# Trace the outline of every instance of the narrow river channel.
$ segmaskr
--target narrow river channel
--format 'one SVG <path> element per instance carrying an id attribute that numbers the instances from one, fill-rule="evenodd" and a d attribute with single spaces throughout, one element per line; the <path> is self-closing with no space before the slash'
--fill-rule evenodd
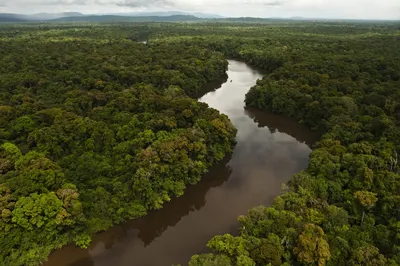
<path id="1" fill-rule="evenodd" d="M 244 98 L 247 91 L 262 77 L 261 73 L 241 62 L 229 60 L 228 80 L 203 96 L 199 100 L 227 115 L 238 130 L 236 147 L 231 155 L 210 170 L 200 183 L 187 189 L 184 195 L 169 202 L 161 210 L 152 212 L 143 218 L 126 222 L 94 237 L 93 243 L 89 249 L 83 250 L 71 245 L 53 253 L 45 265 L 50 266 L 168 266 L 179 263 L 185 266 L 193 253 L 207 252 L 206 242 L 216 234 L 236 233 L 237 217 L 247 213 L 248 209 L 260 205 L 268 205 L 281 191 L 281 184 L 288 181 L 291 176 L 307 166 L 308 156 L 311 151 L 310 147 L 316 136 L 305 127 L 283 117 L 259 111 L 244 108 Z"/>

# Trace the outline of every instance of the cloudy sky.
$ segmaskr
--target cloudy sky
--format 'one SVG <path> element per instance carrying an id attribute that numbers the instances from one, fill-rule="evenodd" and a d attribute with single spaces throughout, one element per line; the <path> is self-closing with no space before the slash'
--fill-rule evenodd
<path id="1" fill-rule="evenodd" d="M 298 16 L 320 18 L 344 18 L 367 19 L 400 19 L 400 0 L 293 0 L 0 0 L 0 13 L 6 12 L 23 13 L 28 14 L 42 12 L 58 12 L 73 11 L 87 13 L 125 12 L 148 11 L 165 11 L 170 10 L 207 12 L 228 16 L 276 17 L 280 16 L 285 17 Z"/>

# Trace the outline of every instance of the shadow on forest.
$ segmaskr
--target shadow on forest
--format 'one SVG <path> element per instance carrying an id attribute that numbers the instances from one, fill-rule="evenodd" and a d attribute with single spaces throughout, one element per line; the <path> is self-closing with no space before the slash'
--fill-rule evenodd
<path id="1" fill-rule="evenodd" d="M 214 81 L 209 82 L 205 85 L 204 85 L 202 89 L 197 92 L 197 93 L 192 97 L 196 99 L 200 98 L 206 94 L 210 92 L 212 92 L 218 90 L 222 85 L 228 81 L 228 76 L 225 72 L 225 75 L 219 79 Z"/>
<path id="2" fill-rule="evenodd" d="M 191 212 L 199 210 L 205 205 L 207 192 L 212 188 L 220 186 L 230 178 L 231 171 L 227 164 L 231 160 L 231 155 L 228 155 L 219 163 L 210 169 L 210 171 L 204 176 L 200 182 L 195 185 L 190 186 L 186 189 L 185 194 L 164 204 L 162 209 L 150 212 L 144 217 L 128 221 L 115 226 L 104 232 L 100 233 L 95 236 L 89 249 L 80 249 L 72 245 L 63 248 L 74 252 L 74 257 L 79 257 L 82 259 L 75 259 L 73 263 L 69 264 L 71 266 L 90 266 L 94 265 L 93 256 L 92 252 L 95 253 L 98 246 L 104 245 L 100 253 L 110 249 L 122 239 L 129 237 L 138 237 L 143 243 L 146 248 L 153 240 L 160 236 L 168 227 L 176 225 L 182 218 Z"/>
<path id="3" fill-rule="evenodd" d="M 89 249 L 80 249 L 73 245 L 65 246 L 62 252 L 56 252 L 51 255 L 49 266 L 60 264 L 74 266 L 92 266 L 101 261 L 102 265 L 107 265 L 107 258 L 101 255 L 109 253 L 111 257 L 117 257 L 124 252 L 139 252 L 154 242 L 157 250 L 157 238 L 160 238 L 167 229 L 174 227 L 186 216 L 203 208 L 206 204 L 208 192 L 213 188 L 221 186 L 230 179 L 229 193 L 239 197 L 239 184 L 249 181 L 243 171 L 249 174 L 249 167 L 256 171 L 252 179 L 257 185 L 259 176 L 265 175 L 263 163 L 256 160 L 247 161 L 248 157 L 252 159 L 259 156 L 253 146 L 258 142 L 243 140 L 245 142 L 235 148 L 239 154 L 231 154 L 227 156 L 207 173 L 198 184 L 188 187 L 183 195 L 178 198 L 174 198 L 169 202 L 164 204 L 162 209 L 150 212 L 144 217 L 125 222 L 95 236 Z M 291 136 L 299 142 L 304 143 L 310 147 L 317 138 L 306 126 L 300 125 L 294 121 L 281 116 L 254 109 L 238 107 L 237 111 L 240 119 L 248 117 L 255 122 L 254 128 L 266 128 L 272 133 L 280 132 Z M 225 83 L 242 88 L 243 84 L 236 80 L 232 83 L 228 81 L 228 75 L 217 81 L 209 83 L 198 93 L 197 98 L 218 89 Z M 255 131 L 249 119 L 243 119 L 245 129 L 250 126 L 250 138 L 263 141 L 264 133 Z M 275 169 L 271 166 L 267 167 L 271 167 L 270 175 L 286 175 L 282 169 Z M 233 228 L 224 228 L 224 231 L 236 231 L 236 224 L 222 223 L 223 227 L 227 225 Z M 268 184 L 270 189 L 275 190 L 274 182 L 270 183 L 260 183 L 260 185 Z M 288 150 L 284 148 L 281 152 L 284 157 Z M 222 202 L 222 198 L 215 197 L 216 202 Z M 265 155 L 265 149 L 261 149 L 261 155 Z M 236 174 L 230 165 L 235 165 Z M 246 194 L 252 190 L 241 191 Z M 210 216 L 207 212 L 201 215 Z M 278 177 L 277 182 L 280 187 L 280 181 Z M 219 207 L 225 208 L 225 203 Z M 171 239 L 167 234 L 166 239 Z M 185 231 L 181 227 L 181 233 Z M 252 134 L 259 134 L 258 136 Z"/>
<path id="4" fill-rule="evenodd" d="M 210 170 L 199 183 L 186 189 L 185 194 L 178 198 L 173 199 L 164 205 L 162 209 L 156 211 L 152 211 L 144 217 L 126 222 L 97 235 L 94 239 L 91 249 L 95 254 L 96 246 L 100 244 L 105 246 L 101 249 L 109 250 L 123 238 L 137 237 L 142 241 L 145 247 L 152 243 L 156 238 L 161 236 L 166 229 L 174 226 L 184 217 L 195 211 L 199 210 L 205 206 L 207 193 L 211 188 L 220 186 L 227 181 L 231 175 L 231 170 L 228 165 L 232 155 L 229 155 L 221 162 L 210 169 Z M 310 148 L 316 139 L 316 134 L 311 134 L 307 127 L 300 125 L 294 121 L 281 116 L 250 108 L 246 108 L 245 113 L 260 127 L 267 127 L 272 133 L 279 132 L 290 135 L 298 141 L 307 144 Z M 85 257 L 70 265 L 77 266 L 85 266 L 94 265 L 88 254 Z M 80 250 L 79 252 L 88 253 L 90 250 Z M 298 129 L 304 127 L 303 131 Z"/>

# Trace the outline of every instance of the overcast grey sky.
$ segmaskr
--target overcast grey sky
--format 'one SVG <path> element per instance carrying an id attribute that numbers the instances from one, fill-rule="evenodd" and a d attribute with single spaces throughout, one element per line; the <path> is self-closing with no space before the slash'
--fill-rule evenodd
<path id="1" fill-rule="evenodd" d="M 325 18 L 386 19 L 400 19 L 400 0 L 292 0 L 0 0 L 0 13 L 5 12 L 23 13 L 28 14 L 42 12 L 59 12 L 72 11 L 88 13 L 126 12 L 145 11 L 165 11 L 169 10 L 192 11 L 196 11 L 220 14 L 226 16 L 278 17 L 279 16 L 285 17 L 296 16 Z"/>

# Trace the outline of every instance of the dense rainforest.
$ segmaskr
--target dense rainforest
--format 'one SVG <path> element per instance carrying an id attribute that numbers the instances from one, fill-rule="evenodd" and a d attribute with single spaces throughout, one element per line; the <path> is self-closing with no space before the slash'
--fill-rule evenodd
<path id="1" fill-rule="evenodd" d="M 239 232 L 236 237 L 228 234 L 213 237 L 207 245 L 214 253 L 193 256 L 190 265 L 400 265 L 400 175 L 398 163 L 398 153 L 400 146 L 400 24 L 321 24 L 277 26 L 272 25 L 218 28 L 221 38 L 212 38 L 208 29 L 195 36 L 183 29 L 167 38 L 170 42 L 181 43 L 195 42 L 202 46 L 222 52 L 227 56 L 241 59 L 268 72 L 246 95 L 246 105 L 291 117 L 319 132 L 322 136 L 310 156 L 308 168 L 293 177 L 289 183 L 283 186 L 283 194 L 276 199 L 271 207 L 257 207 L 249 211 L 248 215 L 239 217 Z M 180 33 L 186 36 L 179 38 Z"/>
<path id="2" fill-rule="evenodd" d="M 147 211 L 161 208 L 163 203 L 175 196 L 181 196 L 187 185 L 197 183 L 210 166 L 224 158 L 225 154 L 231 151 L 236 131 L 226 116 L 189 97 L 196 95 L 206 83 L 225 75 L 227 63 L 222 54 L 199 47 L 188 48 L 177 45 L 161 44 L 147 45 L 135 42 L 127 38 L 105 39 L 101 32 L 105 28 L 100 28 L 90 36 L 77 29 L 25 29 L 1 28 L 0 51 L 0 221 L 0 265 L 36 265 L 47 257 L 52 250 L 73 241 L 81 247 L 86 247 L 94 233 L 106 229 L 117 223 L 145 215 Z"/>
<path id="3" fill-rule="evenodd" d="M 92 235 L 124 220 L 145 215 L 148 210 L 162 208 L 162 203 L 182 194 L 187 185 L 196 183 L 212 164 L 222 159 L 234 143 L 235 130 L 227 117 L 195 100 L 203 85 L 224 75 L 227 65 L 225 58 L 237 58 L 262 69 L 267 73 L 246 96 L 245 105 L 285 115 L 305 124 L 319 133 L 321 137 L 311 154 L 308 168 L 294 176 L 271 207 L 258 206 L 239 218 L 238 235 L 216 235 L 207 245 L 213 252 L 193 256 L 188 265 L 400 265 L 400 175 L 398 163 L 398 151 L 400 147 L 400 24 L 393 22 L 356 23 L 336 22 L 276 22 L 263 24 L 217 23 L 162 23 L 70 24 L 37 24 L 0 26 L 0 206 L 1 215 L 0 260 L 4 265 L 35 265 L 44 260 L 52 250 L 71 242 L 86 248 Z M 135 43 L 148 38 L 147 44 Z"/>

